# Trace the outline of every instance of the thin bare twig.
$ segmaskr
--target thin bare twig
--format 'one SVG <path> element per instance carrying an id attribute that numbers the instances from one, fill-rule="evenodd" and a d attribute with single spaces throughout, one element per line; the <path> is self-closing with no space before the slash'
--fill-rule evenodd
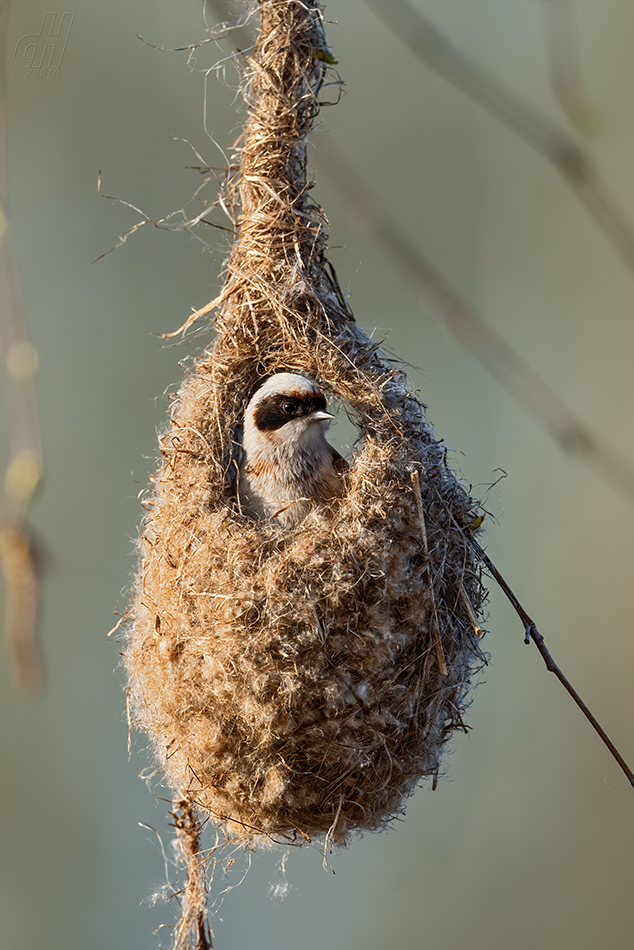
<path id="1" fill-rule="evenodd" d="M 629 268 L 634 273 L 634 231 L 621 213 L 617 204 L 604 186 L 587 151 L 573 138 L 525 102 L 503 88 L 482 69 L 457 51 L 443 35 L 417 10 L 406 0 L 365 0 L 365 2 L 389 29 L 427 66 L 493 115 L 553 165 L 569 185 Z"/>
<path id="2" fill-rule="evenodd" d="M 525 634 L 525 643 L 534 642 L 548 670 L 554 673 L 586 717 L 618 763 L 630 783 L 634 788 L 634 773 L 627 764 L 597 720 L 553 659 L 545 644 L 543 636 L 539 632 L 533 619 L 529 616 L 508 584 L 475 538 L 470 538 L 471 543 L 489 572 L 498 584 L 518 615 L 523 625 Z"/>

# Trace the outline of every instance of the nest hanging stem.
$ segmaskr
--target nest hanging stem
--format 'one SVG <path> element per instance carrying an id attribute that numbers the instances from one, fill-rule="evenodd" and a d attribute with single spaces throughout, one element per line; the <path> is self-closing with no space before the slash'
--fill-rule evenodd
<path id="1" fill-rule="evenodd" d="M 259 0 L 261 27 L 253 58 L 249 60 L 245 97 L 250 111 L 242 140 L 238 142 L 239 170 L 228 186 L 224 205 L 231 209 L 238 235 L 227 265 L 226 283 L 217 303 L 223 306 L 216 323 L 219 335 L 233 323 L 235 312 L 247 307 L 254 318 L 245 331 L 252 345 L 271 323 L 288 335 L 325 318 L 336 325 L 352 317 L 323 256 L 327 237 L 323 212 L 310 198 L 311 183 L 307 179 L 307 145 L 320 109 L 319 96 L 331 56 L 327 52 L 320 5 L 314 0 Z"/>
<path id="2" fill-rule="evenodd" d="M 253 275 L 269 276 L 276 263 L 310 271 L 321 230 L 308 196 L 307 173 L 307 141 L 319 111 L 318 95 L 324 80 L 325 64 L 317 55 L 326 47 L 320 7 L 314 0 L 260 0 L 261 27 L 253 58 L 248 96 L 250 115 L 245 131 L 237 187 L 240 209 L 238 238 L 229 265 L 230 272 L 246 270 Z"/>
<path id="3" fill-rule="evenodd" d="M 324 272 L 325 220 L 309 197 L 311 185 L 307 179 L 307 142 L 320 110 L 319 96 L 329 61 L 320 5 L 314 0 L 258 0 L 260 27 L 253 57 L 249 58 L 244 93 L 250 114 L 241 140 L 237 144 L 239 170 L 227 186 L 223 205 L 230 213 L 238 234 L 227 265 L 227 276 L 223 290 L 215 300 L 191 315 L 179 332 L 186 330 L 193 322 L 218 307 L 230 314 L 244 304 L 245 293 L 249 298 L 259 326 L 263 310 L 278 310 L 278 319 L 294 321 L 316 304 L 312 293 L 301 307 L 302 292 L 327 283 L 340 299 L 342 315 L 350 316 L 338 287 L 333 286 Z M 215 321 L 220 331 L 224 326 L 222 314 Z"/>

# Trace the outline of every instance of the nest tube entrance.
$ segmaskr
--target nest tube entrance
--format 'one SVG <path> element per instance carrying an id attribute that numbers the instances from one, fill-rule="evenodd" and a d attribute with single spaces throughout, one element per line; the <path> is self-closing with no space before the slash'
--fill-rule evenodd
<path id="1" fill-rule="evenodd" d="M 216 318 L 216 338 L 183 383 L 161 442 L 162 462 L 157 473 L 144 533 L 126 659 L 135 723 L 150 736 L 157 759 L 178 800 L 223 828 L 229 841 L 301 843 L 318 838 L 343 844 L 354 832 L 384 828 L 424 776 L 438 776 L 446 741 L 462 723 L 472 671 L 482 663 L 476 619 L 483 599 L 478 560 L 468 539 L 479 509 L 448 468 L 445 454 L 404 376 L 358 328 L 326 258 L 325 216 L 309 197 L 305 144 L 317 116 L 327 57 L 320 7 L 315 1 L 260 0 L 261 32 L 247 76 L 248 121 L 240 148 L 239 169 L 225 196 L 239 225 Z M 265 379 L 279 371 L 308 375 L 351 410 L 361 433 L 340 497 L 289 528 L 249 520 L 236 507 L 231 488 L 233 441 L 249 399 Z"/>

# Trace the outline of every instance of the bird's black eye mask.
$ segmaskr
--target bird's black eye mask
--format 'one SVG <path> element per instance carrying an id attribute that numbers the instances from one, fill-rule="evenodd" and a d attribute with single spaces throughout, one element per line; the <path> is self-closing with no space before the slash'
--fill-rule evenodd
<path id="1" fill-rule="evenodd" d="M 262 399 L 254 411 L 254 420 L 257 427 L 260 431 L 275 431 L 290 421 L 297 418 L 311 415 L 314 411 L 325 411 L 327 406 L 326 400 L 323 395 L 303 395 L 299 396 L 279 394 L 272 394 Z"/>

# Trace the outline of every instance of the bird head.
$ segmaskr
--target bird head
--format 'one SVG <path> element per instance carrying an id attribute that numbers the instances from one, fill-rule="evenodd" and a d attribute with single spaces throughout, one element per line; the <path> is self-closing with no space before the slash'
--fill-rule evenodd
<path id="1" fill-rule="evenodd" d="M 326 400 L 317 383 L 308 377 L 298 374 L 278 373 L 267 380 L 257 391 L 247 406 L 244 423 L 244 446 L 246 450 L 261 450 L 267 446 L 287 449 L 304 448 L 325 443 L 325 432 L 334 416 L 326 410 Z"/>

